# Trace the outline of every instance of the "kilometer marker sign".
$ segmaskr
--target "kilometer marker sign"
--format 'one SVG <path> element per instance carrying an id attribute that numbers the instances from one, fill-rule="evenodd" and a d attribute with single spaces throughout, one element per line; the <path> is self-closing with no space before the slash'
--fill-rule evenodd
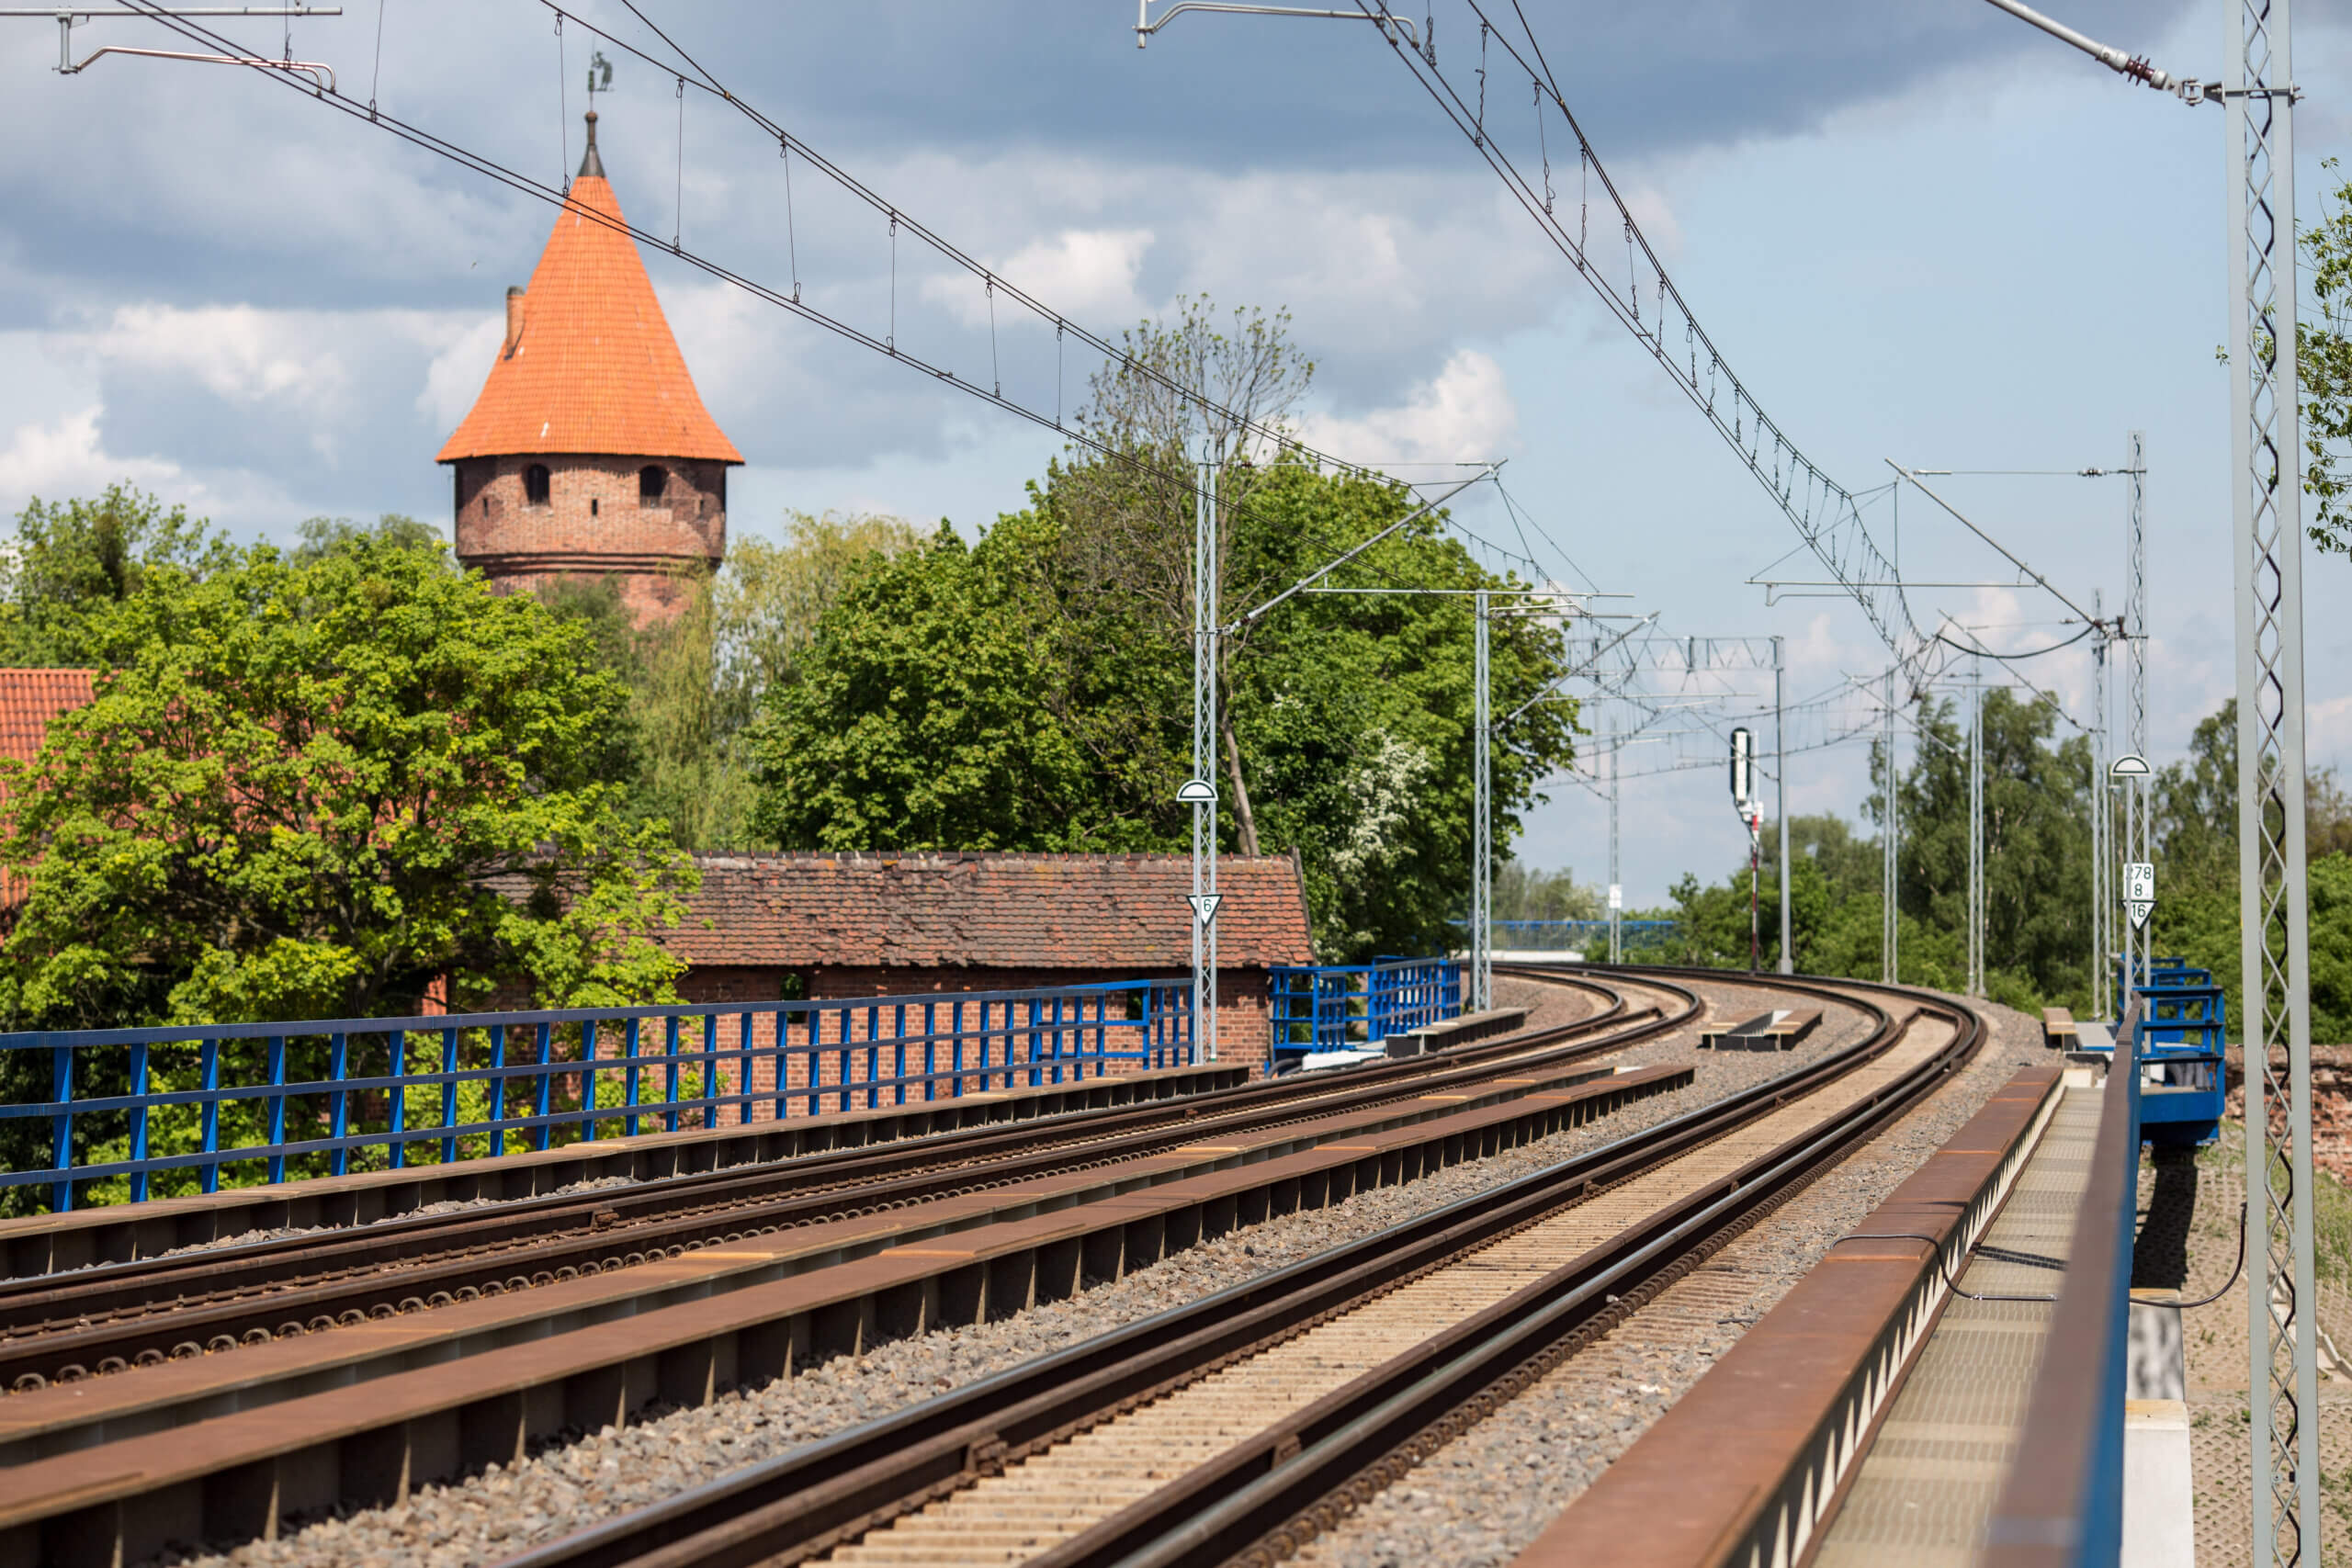
<path id="1" fill-rule="evenodd" d="M 2155 901 L 2154 868 L 2152 863 L 2127 863 L 2125 869 L 2125 904 L 2131 925 L 2135 931 L 2143 930 L 2152 915 Z"/>

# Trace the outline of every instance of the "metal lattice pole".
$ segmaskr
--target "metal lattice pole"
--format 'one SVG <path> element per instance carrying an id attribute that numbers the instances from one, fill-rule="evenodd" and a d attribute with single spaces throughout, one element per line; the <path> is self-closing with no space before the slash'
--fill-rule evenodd
<path id="1" fill-rule="evenodd" d="M 1897 799 L 1898 777 L 1895 763 L 1896 725 L 1895 694 L 1898 671 L 1892 670 L 1887 672 L 1883 743 L 1883 981 L 1891 985 L 1898 981 L 1898 874 L 1899 833 Z"/>
<path id="2" fill-rule="evenodd" d="M 2145 636 L 2144 435 L 2140 431 L 2130 432 L 2126 475 L 2128 490 L 2128 538 L 2126 599 L 2124 616 L 2126 689 L 2125 703 L 2126 741 L 2129 753 L 2145 760 L 2148 749 Z M 2147 791 L 2136 784 L 2125 793 L 2125 860 L 2134 863 L 2151 861 Z M 2143 929 L 2132 946 L 2136 967 L 2132 970 L 2134 986 L 2148 984 L 2154 931 Z"/>
<path id="3" fill-rule="evenodd" d="M 2108 723 L 2109 637 L 2103 625 L 2094 639 L 2093 722 L 2091 728 L 2093 767 L 2091 795 L 2092 861 L 2092 929 L 2091 981 L 2098 1021 L 2108 1021 L 2114 982 L 2115 927 L 2113 801 Z M 2094 616 L 2103 616 L 2103 599 L 2094 594 Z"/>
<path id="4" fill-rule="evenodd" d="M 1980 660 L 1973 661 L 1969 763 L 1968 957 L 1968 994 L 1981 997 L 1985 994 L 1985 871 L 1984 856 L 1984 692 Z"/>
<path id="5" fill-rule="evenodd" d="M 1609 958 L 1611 964 L 1623 964 L 1622 920 L 1623 889 L 1620 859 L 1620 840 L 1619 827 L 1621 753 L 1612 727 L 1604 732 L 1610 768 L 1609 810 L 1609 890 L 1607 913 L 1609 923 Z"/>
<path id="6" fill-rule="evenodd" d="M 1474 836 L 1472 896 L 1470 915 L 1472 1010 L 1486 1010 L 1491 1007 L 1491 788 L 1490 767 L 1491 721 L 1489 695 L 1489 593 L 1482 588 L 1475 593 Z"/>
<path id="7" fill-rule="evenodd" d="M 1785 664 L 1783 638 L 1775 635 L 1771 639 L 1773 654 L 1775 716 L 1776 771 L 1775 777 L 1779 866 L 1778 870 L 1780 907 L 1779 920 L 1780 958 L 1776 969 L 1782 975 L 1793 974 L 1792 934 L 1790 834 L 1784 715 L 1783 711 Z"/>
<path id="8" fill-rule="evenodd" d="M 2232 372 L 2240 886 L 2245 1077 L 2246 1180 L 2252 1228 L 2249 1319 L 2254 1557 L 2257 1568 L 2322 1561 L 2312 1248 L 2309 973 L 2304 826 L 2305 755 L 2301 581 L 2302 448 L 2298 400 L 2290 0 L 2226 0 L 2231 21 L 2222 91 L 2230 168 L 2231 368 Z M 2270 1117 L 2282 1111 L 2285 1140 L 2273 1142 Z M 2287 1047 L 2283 1074 L 2269 1054 L 2275 1043 Z"/>
<path id="9" fill-rule="evenodd" d="M 1193 829 L 1193 879 L 1195 910 L 1193 926 L 1194 1030 L 1204 1061 L 1217 1060 L 1216 920 L 1200 916 L 1201 899 L 1207 898 L 1212 911 L 1217 888 L 1216 722 L 1216 662 L 1218 640 L 1219 570 L 1215 464 L 1204 461 L 1199 465 L 1196 503 L 1193 656 L 1193 778 L 1211 784 L 1207 798 L 1194 801 Z"/>

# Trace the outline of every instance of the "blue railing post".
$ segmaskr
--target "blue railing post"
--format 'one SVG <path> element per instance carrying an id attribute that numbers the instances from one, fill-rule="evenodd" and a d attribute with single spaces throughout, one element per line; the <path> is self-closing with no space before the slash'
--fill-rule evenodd
<path id="1" fill-rule="evenodd" d="M 337 1177 L 348 1174 L 350 1150 L 342 1142 L 348 1134 L 347 1091 L 337 1086 L 330 1097 L 331 1136 L 335 1143 L 332 1156 L 332 1173 Z M 348 1076 L 347 1033 L 337 1030 L 330 1037 L 331 1063 L 331 1080 L 340 1087 Z"/>
<path id="2" fill-rule="evenodd" d="M 700 1100 L 704 1102 L 700 1111 L 702 1128 L 708 1129 L 718 1125 L 716 1098 L 718 1016 L 716 1010 L 704 1014 L 702 1079 Z"/>
<path id="3" fill-rule="evenodd" d="M 394 1081 L 390 1092 L 390 1119 L 392 1140 L 389 1146 L 389 1163 L 392 1169 L 405 1168 L 407 1144 L 402 1134 L 406 1132 L 406 1058 L 407 1034 L 405 1031 L 387 1031 L 390 1077 Z M 208 1148 L 210 1145 L 210 1131 L 208 1127 Z M 217 1169 L 209 1173 L 217 1179 Z"/>
<path id="4" fill-rule="evenodd" d="M 593 1141 L 599 1136 L 598 1122 L 594 1113 L 597 1109 L 597 1097 L 594 1084 L 598 1033 L 597 1021 L 592 1019 L 582 1021 L 582 1032 L 580 1086 L 581 1108 L 587 1119 L 582 1123 L 586 1136 Z"/>
<path id="5" fill-rule="evenodd" d="M 491 1061 L 491 1126 L 489 1153 L 493 1158 L 505 1153 L 506 1081 L 503 1071 L 505 1065 L 505 1027 L 502 1023 L 490 1026 Z"/>
<path id="6" fill-rule="evenodd" d="M 552 1147 L 552 1089 L 555 1074 L 552 1057 L 552 1021 L 543 1021 L 537 1025 L 536 1062 L 538 1068 L 534 1100 L 534 1113 L 537 1120 L 536 1141 L 537 1149 L 543 1152 Z"/>
<path id="7" fill-rule="evenodd" d="M 130 1158 L 143 1166 L 149 1157 L 148 1107 L 143 1103 L 135 1107 L 131 1113 Z M 131 1094 L 143 1100 L 149 1092 L 149 1047 L 146 1042 L 138 1042 L 131 1046 L 130 1083 Z M 132 1172 L 130 1186 L 132 1202 L 145 1201 L 150 1192 L 150 1172 L 143 1168 Z"/>
<path id="8" fill-rule="evenodd" d="M 893 1054 L 895 1089 L 895 1104 L 902 1105 L 907 1102 L 905 1079 L 907 1065 L 906 1043 L 906 1030 L 907 1010 L 903 1002 L 894 1008 L 894 1050 Z"/>
<path id="9" fill-rule="evenodd" d="M 938 1099 L 936 1058 L 936 1002 L 927 1001 L 923 1005 L 923 1098 L 926 1102 Z"/>
<path id="10" fill-rule="evenodd" d="M 52 1183 L 51 1210 L 62 1214 L 73 1207 L 72 1153 L 73 1049 L 69 1044 L 52 1047 L 52 1098 L 59 1109 L 52 1117 L 53 1161 L 58 1176 Z"/>
<path id="11" fill-rule="evenodd" d="M 266 1143 L 274 1152 L 268 1159 L 268 1182 L 273 1185 L 284 1182 L 287 1163 L 283 1148 L 286 1139 L 286 1095 L 279 1093 L 269 1096 Z M 266 1048 L 268 1080 L 273 1088 L 281 1088 L 287 1083 L 285 1036 L 274 1035 L 268 1038 Z"/>
<path id="12" fill-rule="evenodd" d="M 200 1122 L 201 1152 L 216 1156 L 219 1149 L 219 1100 L 216 1096 L 220 1087 L 220 1040 L 206 1038 L 200 1044 L 200 1083 L 208 1097 L 204 1100 Z M 218 1191 L 220 1162 L 216 1158 L 204 1164 L 200 1179 L 201 1190 L 208 1194 Z"/>
<path id="13" fill-rule="evenodd" d="M 674 1133 L 679 1130 L 680 1118 L 677 1107 L 680 1098 L 681 1061 L 679 1020 L 673 1013 L 665 1021 L 665 1079 L 664 1102 L 668 1109 L 665 1113 L 664 1131 Z"/>
<path id="14" fill-rule="evenodd" d="M 626 1090 L 625 1100 L 627 1111 L 623 1120 L 627 1136 L 636 1136 L 640 1129 L 636 1110 L 640 1102 L 640 1067 L 639 1063 L 640 1021 L 632 1016 L 627 1022 L 624 1050 Z"/>
<path id="15" fill-rule="evenodd" d="M 458 1086 L 456 1076 L 459 1069 L 459 1029 L 454 1025 L 443 1029 L 441 1126 L 444 1133 L 441 1142 L 441 1158 L 444 1163 L 454 1163 L 457 1157 L 458 1140 L 456 1133 L 458 1111 Z"/>
<path id="16" fill-rule="evenodd" d="M 952 1003 L 951 1031 L 952 1034 L 951 1049 L 953 1076 L 953 1097 L 961 1098 L 965 1093 L 964 1066 L 964 1036 L 963 1021 L 964 1002 L 958 1000 Z"/>

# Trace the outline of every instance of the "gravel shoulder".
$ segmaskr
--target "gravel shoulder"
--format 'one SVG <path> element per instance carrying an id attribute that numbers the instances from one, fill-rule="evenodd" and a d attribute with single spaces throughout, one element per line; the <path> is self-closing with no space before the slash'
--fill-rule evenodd
<path id="1" fill-rule="evenodd" d="M 724 1393 L 709 1406 L 658 1411 L 628 1427 L 568 1435 L 511 1468 L 493 1467 L 463 1482 L 422 1488 L 402 1505 L 315 1520 L 274 1540 L 163 1560 L 212 1565 L 470 1564 L 495 1560 L 991 1373 L 1266 1273 L 1641 1130 L 1860 1041 L 1872 1026 L 1860 1009 L 1831 1006 L 1811 1039 L 1786 1054 L 1697 1050 L 1698 1027 L 1716 1013 L 1743 1018 L 1773 1004 L 1773 994 L 1735 985 L 1707 986 L 1708 1010 L 1681 1027 L 1604 1059 L 1618 1066 L 1690 1063 L 1698 1075 L 1690 1087 L 1638 1102 L 1603 1119 L 1487 1159 L 1466 1162 L 1408 1185 L 1367 1190 L 1328 1209 L 1294 1213 L 1235 1231 L 1071 1298 L 985 1325 L 946 1329 L 823 1363 L 792 1377 Z M 1531 1007 L 1530 1028 L 1589 1014 L 1590 998 L 1538 982 L 1498 977 L 1498 1000 Z"/>

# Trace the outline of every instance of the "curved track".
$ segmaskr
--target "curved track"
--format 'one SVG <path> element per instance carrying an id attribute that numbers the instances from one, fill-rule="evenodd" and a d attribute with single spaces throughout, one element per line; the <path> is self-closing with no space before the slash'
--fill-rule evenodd
<path id="1" fill-rule="evenodd" d="M 516 1559 L 518 1568 L 685 1567 L 722 1563 L 1000 1562 L 1061 1567 L 1277 1561 L 1442 1441 L 1633 1311 L 1930 1091 L 1973 1054 L 1984 1027 L 1975 1014 L 1930 996 L 1890 987 L 1738 976 L 1736 983 L 1860 1007 L 1877 1021 L 1863 1043 L 1599 1150 L 1250 1283 L 800 1450 Z M 1701 974 L 1644 971 L 1641 977 L 1678 985 Z"/>

